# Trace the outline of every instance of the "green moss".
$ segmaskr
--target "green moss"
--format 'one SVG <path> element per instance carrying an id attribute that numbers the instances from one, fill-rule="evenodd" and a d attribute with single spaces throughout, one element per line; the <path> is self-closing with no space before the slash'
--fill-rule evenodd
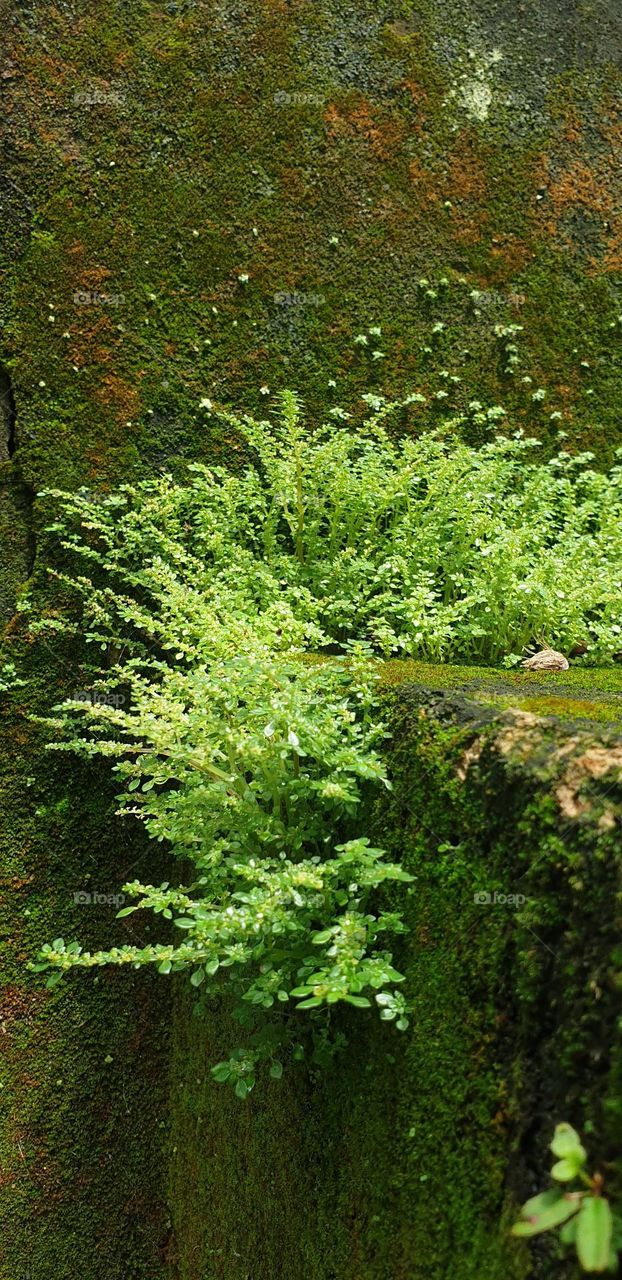
<path id="1" fill-rule="evenodd" d="M 145 846 L 115 818 L 110 777 L 57 759 L 43 751 L 43 737 L 26 718 L 25 707 L 48 705 L 50 669 L 66 690 L 69 673 L 61 654 L 39 649 L 34 664 L 12 647 L 29 682 L 3 701 L 0 788 L 2 813 L 0 923 L 0 1021 L 2 1033 L 0 1150 L 3 1233 L 0 1248 L 0 1275 L 4 1279 L 48 1280 L 51 1267 L 56 1280 L 141 1279 L 163 1273 L 167 1218 L 161 1172 L 166 1122 L 166 992 L 142 977 L 114 974 L 65 984 L 52 995 L 27 968 L 43 942 L 64 933 L 103 944 L 113 922 L 115 906 L 76 903 L 75 894 L 116 894 L 127 873 L 145 857 Z"/>
<path id="2" fill-rule="evenodd" d="M 251 8 L 239 23 L 226 16 L 206 28 L 193 10 L 170 12 L 148 2 L 125 17 L 102 17 L 84 3 L 70 36 L 51 6 L 44 21 L 53 53 L 19 27 L 13 37 L 15 64 L 27 63 L 29 83 L 9 82 L 15 110 L 26 110 L 35 144 L 16 139 L 16 178 L 38 211 L 39 225 L 10 277 L 11 334 L 24 473 L 33 484 L 68 478 L 121 475 L 180 456 L 235 456 L 235 441 L 216 440 L 196 411 L 204 394 L 257 411 L 267 403 L 260 387 L 296 386 L 314 415 L 331 399 L 351 405 L 372 384 L 397 392 L 408 384 L 433 394 L 440 366 L 462 378 L 446 405 L 413 416 L 412 429 L 421 429 L 477 399 L 506 404 L 511 419 L 552 444 L 558 427 L 608 460 L 619 439 L 620 363 L 615 292 L 578 245 L 571 256 L 556 211 L 536 201 L 550 155 L 564 167 L 568 112 L 580 109 L 585 165 L 600 163 L 592 144 L 591 120 L 607 111 L 609 79 L 580 100 L 556 53 L 545 85 L 530 83 L 525 119 L 496 112 L 481 126 L 458 103 L 470 52 L 493 47 L 485 13 L 473 18 L 481 36 L 470 45 L 456 6 L 443 16 L 427 4 L 416 17 L 365 4 L 347 16 L 322 4 L 303 18 Z M 504 378 L 494 326 L 512 320 L 523 324 L 521 377 Z M 384 360 L 375 362 L 353 344 L 354 335 L 371 322 L 382 323 Z M 420 277 L 449 280 L 432 302 L 417 288 Z M 517 71 L 507 59 L 500 67 L 499 103 Z M 484 292 L 485 303 L 478 311 L 468 298 L 473 288 Z M 543 406 L 530 399 L 539 384 L 549 392 Z M 447 326 L 438 340 L 429 342 L 435 320 Z M 245 148 L 231 145 L 242 127 Z M 598 251 L 606 267 L 607 234 Z M 525 18 L 529 41 L 539 35 Z M 527 38 L 510 26 L 507 38 Z"/>
<path id="3" fill-rule="evenodd" d="M 449 406 L 452 414 L 474 398 L 507 405 L 510 419 L 554 446 L 558 426 L 606 463 L 619 443 L 620 355 L 615 247 L 620 215 L 608 184 L 616 173 L 614 96 L 620 73 L 603 64 L 616 48 L 615 7 L 600 0 L 576 22 L 558 25 L 558 5 L 493 7 L 483 0 L 389 4 L 221 4 L 207 22 L 201 5 L 147 1 L 107 8 L 78 0 L 70 14 L 46 0 L 5 16 L 10 180 L 3 205 L 5 258 L 0 318 L 17 401 L 18 464 L 0 495 L 3 542 L 0 607 L 7 617 L 31 557 L 28 485 L 112 484 L 190 458 L 238 460 L 238 441 L 218 434 L 197 407 L 205 395 L 257 412 L 283 384 L 301 389 L 314 420 L 332 398 L 348 407 L 368 388 L 436 390 L 440 366 L 461 378 Z M 119 883 L 127 862 L 106 782 L 52 765 L 26 718 L 60 696 L 70 655 L 39 649 L 31 671 L 26 644 L 16 652 L 30 679 L 18 694 L 2 749 L 4 800 L 3 994 L 9 1016 L 6 1120 L 0 1143 L 4 1169 L 1 1279 L 155 1280 L 167 1270 L 184 1277 L 393 1280 L 458 1272 L 483 1278 L 525 1274 L 527 1264 L 498 1228 L 505 1160 L 519 1142 L 534 1156 L 516 1117 L 516 1097 L 542 1133 L 578 1079 L 590 1114 L 603 1034 L 569 943 L 561 943 L 578 1048 L 565 1035 L 562 997 L 551 1007 L 535 960 L 504 921 L 460 911 L 441 883 L 422 889 L 435 849 L 412 829 L 415 818 L 459 844 L 466 829 L 471 861 L 481 848 L 508 864 L 557 841 L 555 802 L 534 782 L 489 770 L 465 799 L 441 753 L 452 748 L 454 730 L 437 728 L 396 762 L 405 819 L 389 818 L 400 853 L 427 868 L 412 904 L 412 988 L 421 991 L 407 1062 L 392 1036 L 351 1023 L 355 1050 L 322 1085 L 278 1084 L 243 1111 L 206 1081 L 204 1039 L 193 1037 L 179 1014 L 173 1113 L 179 1139 L 172 1184 L 179 1264 L 168 1246 L 159 1189 L 165 985 L 106 978 L 45 997 L 23 965 L 50 933 L 83 927 L 71 897 L 87 869 L 103 888 Z M 591 720 L 617 716 L 618 674 L 578 671 L 550 677 L 401 667 L 399 678 L 440 689 L 467 687 L 483 720 L 508 702 Z M 470 59 L 499 45 L 504 55 L 494 72 L 492 110 L 482 123 L 467 118 L 459 93 Z M 575 909 L 573 942 L 599 967 L 609 899 L 597 907 L 599 858 L 588 864 L 584 928 Z M 522 323 L 520 377 L 504 378 L 494 326 Z M 381 323 L 384 359 L 372 363 L 352 340 L 369 323 Z M 452 1236 L 429 1220 L 430 1194 L 447 1181 Z M 573 830 L 568 846 L 579 861 L 606 836 Z M 428 409 L 405 424 L 415 432 L 443 420 L 444 410 Z M 556 887 L 548 853 L 543 909 L 555 913 Z M 449 281 L 428 300 L 416 283 L 421 277 Z M 577 154 L 591 176 L 586 183 L 567 180 Z M 225 1025 L 215 1013 L 208 1029 L 216 1050 Z M 530 400 L 538 384 L 548 389 L 544 406 Z M 488 296 L 479 310 L 469 300 L 474 288 Z M 276 301 L 282 293 L 306 295 L 304 303 Z M 432 344 L 428 334 L 437 320 L 447 326 Z M 571 1120 L 584 1104 L 571 1093 Z M 546 1094 L 546 1063 L 555 1077 Z"/>
<path id="4" fill-rule="evenodd" d="M 31 535 L 31 497 L 8 464 L 0 465 L 0 543 L 3 549 L 3 562 L 0 580 L 0 625 L 6 625 L 12 619 L 19 590 L 29 573 L 33 549 Z"/>
<path id="5" fill-rule="evenodd" d="M 173 1057 L 171 1202 L 183 1280 L 264 1280 L 311 1276 L 315 1280 L 437 1280 L 456 1273 L 466 1280 L 545 1279 L 573 1274 L 555 1258 L 555 1243 L 540 1246 L 533 1265 L 526 1249 L 508 1236 L 516 1201 L 525 1198 L 546 1178 L 548 1144 L 556 1120 L 567 1118 L 585 1131 L 593 1160 L 601 1167 L 616 1154 L 619 1125 L 617 998 L 607 978 L 616 941 L 615 892 L 621 869 L 612 826 L 622 810 L 619 739 L 542 720 L 535 723 L 470 702 L 458 692 L 430 692 L 406 683 L 390 694 L 392 794 L 373 812 L 373 834 L 417 877 L 412 886 L 393 891 L 388 901 L 405 911 L 408 930 L 399 954 L 412 1004 L 412 1024 L 404 1037 L 366 1015 L 338 1016 L 338 1027 L 350 1042 L 329 1072 L 308 1076 L 298 1067 L 280 1083 L 266 1082 L 243 1105 L 209 1078 L 209 1064 L 221 1056 L 235 1032 L 216 1003 L 204 1019 L 191 1019 L 186 993 L 178 994 Z M 589 751 L 610 752 L 610 766 L 592 772 Z"/>
<path id="6" fill-rule="evenodd" d="M 383 683 L 393 687 L 407 682 L 428 690 L 456 689 L 474 699 L 498 708 L 515 707 L 538 714 L 555 716 L 559 720 L 586 720 L 616 725 L 622 724 L 622 672 L 619 667 L 597 669 L 577 667 L 564 672 L 545 673 L 450 665 L 434 665 L 406 660 L 386 662 L 383 672 Z"/>

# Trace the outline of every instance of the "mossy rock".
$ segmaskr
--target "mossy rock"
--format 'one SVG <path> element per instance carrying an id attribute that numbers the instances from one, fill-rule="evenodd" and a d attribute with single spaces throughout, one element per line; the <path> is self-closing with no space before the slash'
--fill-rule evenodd
<path id="1" fill-rule="evenodd" d="M 560 427 L 573 449 L 588 448 L 606 465 L 620 441 L 620 16 L 614 0 L 593 0 L 575 13 L 554 0 L 531 6 L 449 3 L 221 3 L 209 15 L 200 3 L 3 3 L 6 170 L 3 198 L 2 361 L 10 373 L 17 411 L 11 450 L 0 442 L 0 609 L 7 620 L 33 562 L 45 574 L 45 544 L 33 495 L 45 486 L 111 485 L 190 459 L 239 461 L 239 441 L 216 430 L 198 404 L 205 396 L 260 413 L 283 385 L 301 390 L 313 420 L 334 402 L 357 409 L 362 391 L 420 389 L 431 403 L 404 425 L 417 433 L 479 401 L 506 405 L 509 419 L 554 449 Z M 526 978 L 500 920 L 487 920 L 484 949 L 464 950 L 460 920 L 432 884 L 411 918 L 422 991 L 416 1037 L 400 1078 L 385 1074 L 404 1050 L 352 1020 L 353 1052 L 323 1085 L 277 1083 L 244 1113 L 205 1083 L 204 1049 L 180 1016 L 171 1112 L 182 1141 L 172 1163 L 177 1263 L 163 1198 L 168 1016 L 162 983 L 102 978 L 47 997 L 25 966 L 43 941 L 84 924 L 73 897 L 87 867 L 103 890 L 122 879 L 127 861 L 107 777 L 54 767 L 29 719 L 73 687 L 72 655 L 22 643 L 11 619 L 6 646 L 24 678 L 3 724 L 2 979 L 9 1039 L 7 1093 L 2 1123 L 3 1280 L 163 1280 L 167 1277 L 286 1280 L 460 1274 L 480 1280 L 526 1274 L 527 1262 L 496 1229 L 509 1148 L 524 1132 L 503 1110 L 490 1126 L 492 1099 L 513 1074 L 504 1057 L 493 1068 L 486 1009 L 504 1017 L 498 994 L 504 972 L 520 976 L 526 998 L 517 1013 L 508 977 L 509 1024 L 524 1027 L 524 1042 L 502 1042 L 526 1074 L 527 1049 L 561 1061 L 547 999 Z M 442 829 L 472 810 L 473 840 L 510 858 L 552 836 L 528 806 L 558 821 L 549 789 L 502 764 L 455 799 L 439 753 L 451 726 L 424 717 L 413 726 L 431 738 L 404 749 L 403 809 Z M 445 669 L 409 672 L 420 688 L 467 690 L 461 733 L 474 715 L 492 727 L 501 704 L 568 714 L 571 720 L 614 720 L 619 689 L 582 670 L 546 680 Z M 595 1017 L 578 976 L 566 992 L 582 1048 L 551 1087 L 545 1122 L 557 1118 L 563 1081 L 581 1080 L 590 1116 L 596 1079 L 604 1090 L 609 1058 L 600 1020 L 612 1010 L 608 986 Z M 607 835 L 582 816 L 570 842 L 603 890 L 618 864 L 598 854 Z M 452 1240 L 424 1225 L 423 1165 L 435 1157 L 434 1195 L 447 1179 Z M 609 947 L 609 898 L 597 915 L 595 879 L 578 942 L 596 959 Z M 496 325 L 522 324 L 517 376 L 507 377 Z M 536 1065 L 532 1096 L 521 1094 L 533 1130 L 544 1133 L 544 1067 Z M 380 323 L 382 359 L 353 340 Z M 435 400 L 441 370 L 458 379 L 448 400 Z M 509 814 L 521 831 L 497 836 L 488 827 Z M 403 832 L 391 813 L 379 822 L 398 846 Z M 405 857 L 428 857 L 407 836 Z M 435 762 L 429 785 L 422 764 L 427 752 Z M 446 1106 L 430 1095 L 435 1072 Z M 535 1003 L 545 1032 L 537 1048 Z M 226 1035 L 215 1014 L 209 1037 Z M 456 1063 L 467 1071 L 461 1098 Z"/>
<path id="2" fill-rule="evenodd" d="M 590 721 L 622 726 L 622 667 L 600 668 L 575 667 L 563 672 L 538 672 L 437 664 L 433 665 L 410 661 L 392 661 L 384 665 L 383 683 L 395 687 L 406 682 L 428 691 L 438 690 L 441 694 L 453 689 L 471 699 L 495 709 L 515 707 L 541 715 L 549 715 L 560 720 Z"/>
<path id="3" fill-rule="evenodd" d="M 338 1017 L 337 1026 L 350 1042 L 326 1073 L 292 1066 L 281 1081 L 261 1081 L 243 1104 L 211 1079 L 209 1066 L 236 1043 L 236 1030 L 216 1001 L 203 1019 L 190 1018 L 186 991 L 178 992 L 173 1059 L 171 1200 L 181 1280 L 303 1280 L 428 1280 L 550 1279 L 575 1276 L 572 1259 L 564 1259 L 553 1241 L 539 1242 L 531 1252 L 508 1234 L 519 1203 L 547 1184 L 548 1146 L 556 1121 L 568 1119 L 585 1134 L 591 1161 L 613 1175 L 621 1133 L 619 999 L 611 976 L 617 962 L 621 858 L 615 830 L 622 814 L 622 734 L 593 724 L 572 725 L 517 709 L 505 711 L 461 694 L 402 682 L 389 694 L 392 794 L 369 814 L 374 837 L 409 869 L 416 881 L 387 895 L 388 903 L 404 911 L 408 929 L 399 954 L 412 1004 L 411 1025 L 403 1036 L 366 1013 Z"/>

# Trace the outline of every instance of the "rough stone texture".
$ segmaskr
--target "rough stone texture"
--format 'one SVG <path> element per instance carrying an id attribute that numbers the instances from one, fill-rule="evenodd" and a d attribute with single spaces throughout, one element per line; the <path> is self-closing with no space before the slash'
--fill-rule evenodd
<path id="1" fill-rule="evenodd" d="M 478 400 L 507 406 L 511 420 L 553 445 L 558 428 L 606 462 L 619 442 L 622 215 L 619 180 L 622 138 L 620 5 L 613 1 L 338 3 L 285 0 L 155 3 L 151 0 L 1 0 L 5 121 L 0 199 L 3 222 L 0 360 L 11 375 L 17 411 L 13 457 L 0 445 L 0 610 L 9 619 L 37 539 L 36 573 L 46 571 L 45 541 L 31 495 L 47 485 L 108 484 L 187 458 L 237 457 L 237 442 L 217 434 L 198 402 L 206 396 L 257 411 L 285 384 L 301 390 L 313 415 L 331 399 L 350 408 L 363 390 L 414 388 L 432 398 L 404 424 L 419 431 Z M 30 716 L 76 685 L 75 656 L 34 644 L 18 620 L 9 620 L 5 650 L 26 681 L 10 701 L 3 740 L 2 991 L 12 1028 L 0 1152 L 5 1229 L 0 1247 L 0 1280 L 156 1280 L 169 1273 L 200 1279 L 257 1275 L 250 1244 L 253 1222 L 263 1223 L 262 1258 L 288 1278 L 341 1276 L 352 1244 L 361 1276 L 385 1277 L 391 1239 L 397 1234 L 399 1267 L 411 1266 L 411 1201 L 405 1191 L 377 1189 L 367 1204 L 362 1110 L 335 1119 L 336 1144 L 346 1123 L 350 1156 L 340 1162 L 302 1123 L 294 1140 L 284 1106 L 305 1102 L 274 1090 L 269 1133 L 290 1134 L 291 1148 L 272 1148 L 279 1172 L 270 1220 L 240 1151 L 212 1191 L 223 1224 L 207 1243 L 186 1182 L 175 1204 L 180 1264 L 168 1239 L 159 1126 L 165 1120 L 162 986 L 104 978 L 48 998 L 23 966 L 51 932 L 107 934 L 111 919 L 90 916 L 72 901 L 87 869 L 98 892 L 114 888 L 138 851 L 125 848 L 104 782 L 52 768 Z M 303 1232 L 285 1212 L 287 1184 L 309 1187 L 298 1157 L 308 1139 L 318 1165 L 312 1192 L 318 1212 Z M 473 1187 L 495 1215 L 506 1150 L 504 1137 Z M 239 1197 L 242 1184 L 249 1214 L 243 1264 L 231 1252 L 236 1237 L 224 1200 Z M 520 323 L 518 373 L 505 375 L 508 341 L 493 329 Z M 480 1279 L 512 1274 L 479 1243 Z M 330 1254 L 330 1186 L 338 1197 L 343 1232 Z M 396 1130 L 386 1127 L 372 1146 L 383 1174 Z M 379 359 L 353 339 L 380 324 Z M 422 1088 L 418 1069 L 395 1088 L 401 1099 Z M 464 1032 L 475 1061 L 483 1033 L 478 1023 Z M 373 1073 L 377 1125 L 387 1082 Z M 438 982 L 453 983 L 458 950 Z M 481 440 L 483 428 L 467 421 L 466 436 Z M 264 1152 L 250 1144 L 258 1168 L 265 1169 Z M 206 1164 L 196 1171 L 201 1186 L 212 1176 Z M 455 1025 L 465 1012 L 456 996 Z"/>

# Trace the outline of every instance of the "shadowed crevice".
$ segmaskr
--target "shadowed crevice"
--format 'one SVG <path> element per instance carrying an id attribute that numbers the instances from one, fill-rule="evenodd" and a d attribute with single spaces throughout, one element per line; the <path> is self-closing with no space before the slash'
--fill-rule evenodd
<path id="1" fill-rule="evenodd" d="M 5 365 L 0 364 L 0 414 L 2 425 L 0 439 L 0 460 L 10 460 L 13 456 L 17 447 L 16 432 L 16 406 L 11 377 Z"/>

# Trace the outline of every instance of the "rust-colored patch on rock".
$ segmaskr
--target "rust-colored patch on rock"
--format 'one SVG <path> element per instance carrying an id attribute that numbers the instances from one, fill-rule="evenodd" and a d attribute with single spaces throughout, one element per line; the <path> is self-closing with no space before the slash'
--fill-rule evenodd
<path id="1" fill-rule="evenodd" d="M 569 109 L 564 128 L 556 150 L 542 158 L 539 181 L 545 195 L 541 205 L 540 220 L 549 234 L 576 249 L 586 237 L 585 224 L 591 227 L 590 241 L 593 250 L 585 254 L 590 272 L 604 269 L 614 273 L 622 269 L 622 205 L 619 176 L 622 168 L 622 107 L 610 102 L 603 107 L 597 140 L 590 139 L 587 129 L 574 107 Z M 600 241 L 600 249 L 594 251 L 593 240 Z"/>
<path id="2" fill-rule="evenodd" d="M 366 99 L 360 98 L 339 106 L 334 103 L 329 104 L 324 114 L 324 119 L 329 139 L 336 140 L 342 138 L 363 139 L 377 158 L 385 160 L 394 158 L 398 155 L 403 144 L 406 130 L 404 122 L 392 116 L 383 118 Z"/>
<path id="3" fill-rule="evenodd" d="M 491 283 L 503 283 L 509 278 L 520 273 L 534 257 L 534 252 L 518 235 L 509 233 L 492 236 L 490 250 L 491 260 L 489 276 L 483 285 L 484 289 Z M 525 300 L 521 294 L 512 294 L 508 300 L 511 307 L 520 308 Z"/>
<path id="4" fill-rule="evenodd" d="M 447 190 L 453 205 L 453 222 L 455 238 L 460 242 L 466 244 L 477 243 L 483 229 L 489 221 L 489 216 L 486 206 L 488 191 L 488 180 L 485 161 L 473 137 L 467 132 L 463 131 L 458 136 L 448 161 Z"/>
<path id="5" fill-rule="evenodd" d="M 434 185 L 434 178 L 430 171 L 425 168 L 418 159 L 414 157 L 409 164 L 409 174 L 413 189 L 413 197 L 418 205 L 429 204 L 441 204 L 441 195 Z"/>
<path id="6" fill-rule="evenodd" d="M 95 392 L 96 399 L 104 406 L 113 411 L 115 417 L 124 422 L 136 419 L 140 412 L 141 401 L 137 388 L 114 373 L 106 373 Z"/>
<path id="7" fill-rule="evenodd" d="M 41 1005 L 45 997 L 43 992 L 34 989 L 27 989 L 14 985 L 6 985 L 0 993 L 0 1037 L 10 1036 L 12 1025 L 29 1020 Z"/>

